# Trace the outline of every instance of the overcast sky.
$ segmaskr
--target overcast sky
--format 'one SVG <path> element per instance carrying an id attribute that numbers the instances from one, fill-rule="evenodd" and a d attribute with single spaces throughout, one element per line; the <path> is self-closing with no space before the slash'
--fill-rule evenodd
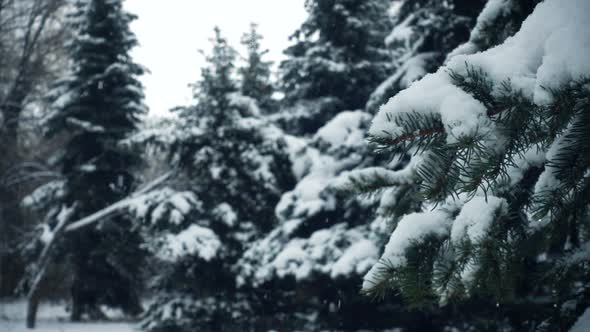
<path id="1" fill-rule="evenodd" d="M 199 78 L 199 69 L 203 64 L 203 57 L 197 50 L 210 51 L 209 39 L 213 34 L 213 26 L 218 25 L 231 44 L 241 52 L 240 36 L 249 29 L 250 21 L 259 24 L 259 31 L 264 35 L 263 46 L 271 51 L 267 59 L 276 61 L 282 59 L 282 50 L 289 45 L 288 36 L 305 20 L 304 0 L 130 0 L 126 0 L 127 9 L 140 17 L 131 25 L 141 44 L 133 53 L 134 59 L 152 72 L 142 78 L 146 91 L 146 102 L 150 108 L 150 114 L 165 115 L 170 108 L 190 102 L 191 90 L 186 86 Z"/>

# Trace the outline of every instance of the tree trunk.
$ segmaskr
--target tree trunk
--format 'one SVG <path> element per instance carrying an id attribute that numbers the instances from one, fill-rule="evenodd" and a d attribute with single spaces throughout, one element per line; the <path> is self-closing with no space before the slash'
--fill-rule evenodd
<path id="1" fill-rule="evenodd" d="M 27 319 L 26 323 L 28 328 L 32 329 L 35 327 L 37 311 L 40 300 L 40 291 L 42 282 L 44 279 L 48 267 L 51 260 L 51 252 L 57 241 L 65 229 L 66 223 L 66 218 L 63 218 L 54 230 L 52 239 L 46 244 L 41 254 L 41 256 L 37 265 L 37 269 L 27 297 L 28 302 L 27 307 Z"/>
<path id="2" fill-rule="evenodd" d="M 36 319 L 40 297 L 38 289 L 37 290 L 30 298 L 29 296 L 27 307 L 26 326 L 30 329 L 34 329 L 36 324 Z"/>
<path id="3" fill-rule="evenodd" d="M 72 306 L 70 318 L 71 322 L 77 322 L 81 321 L 83 309 L 83 303 L 82 299 L 81 294 L 79 275 L 78 271 L 75 271 L 74 274 L 74 279 L 70 290 L 72 302 Z M 75 268 L 77 270 L 79 269 L 76 266 Z"/>

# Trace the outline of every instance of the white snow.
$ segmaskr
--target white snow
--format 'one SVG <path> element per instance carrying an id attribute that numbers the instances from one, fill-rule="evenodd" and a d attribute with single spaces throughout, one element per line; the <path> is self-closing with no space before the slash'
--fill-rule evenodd
<path id="1" fill-rule="evenodd" d="M 88 173 L 95 172 L 97 169 L 96 165 L 92 164 L 84 164 L 79 167 L 79 169 L 80 171 Z"/>
<path id="2" fill-rule="evenodd" d="M 69 117 L 65 119 L 67 123 L 79 129 L 84 131 L 96 133 L 100 133 L 105 132 L 105 128 L 101 126 L 92 124 L 92 123 L 75 118 L 71 117 Z"/>
<path id="3" fill-rule="evenodd" d="M 477 243 L 485 236 L 487 231 L 494 221 L 496 216 L 506 212 L 507 206 L 505 199 L 491 196 L 486 197 L 475 197 L 463 205 L 460 213 L 454 220 L 451 231 L 451 242 L 457 244 L 464 240 L 468 240 L 472 243 Z"/>
<path id="4" fill-rule="evenodd" d="M 425 68 L 427 61 L 436 56 L 437 54 L 433 52 L 425 52 L 412 57 L 407 60 L 400 69 L 400 73 L 403 74 L 400 80 L 400 87 L 405 88 L 409 87 L 413 82 L 421 78 L 427 74 L 427 72 Z"/>
<path id="5" fill-rule="evenodd" d="M 331 277 L 335 278 L 339 276 L 348 276 L 354 272 L 361 274 L 369 269 L 375 263 L 380 251 L 376 246 L 374 242 L 366 239 L 363 239 L 355 243 L 345 251 L 341 257 L 333 264 L 331 271 Z"/>
<path id="6" fill-rule="evenodd" d="M 112 332 L 136 332 L 138 331 L 134 323 L 120 322 L 99 322 L 77 323 L 73 323 L 65 321 L 46 321 L 40 320 L 37 328 L 33 330 L 27 329 L 24 321 L 4 321 L 0 320 L 0 329 L 4 332 L 29 332 L 33 331 L 38 332 L 103 332 L 107 331 Z"/>
<path id="7" fill-rule="evenodd" d="M 163 237 L 161 247 L 157 254 L 159 258 L 168 261 L 176 261 L 181 258 L 188 255 L 195 255 L 206 261 L 209 261 L 216 257 L 221 247 L 221 242 L 215 233 L 211 229 L 195 225 L 191 225 L 186 229 L 177 234 L 167 234 Z"/>
<path id="8" fill-rule="evenodd" d="M 365 134 L 364 126 L 369 117 L 367 113 L 359 111 L 348 111 L 340 114 L 323 126 L 311 140 L 317 148 L 304 139 L 292 137 L 286 140 L 290 147 L 294 173 L 299 182 L 293 190 L 284 194 L 275 209 L 277 216 L 283 219 L 308 217 L 326 209 L 334 209 L 334 198 L 321 195 L 331 184 L 341 172 L 358 164 L 362 159 L 361 153 L 367 144 L 364 138 Z"/>
<path id="9" fill-rule="evenodd" d="M 198 204 L 196 197 L 192 192 L 178 192 L 173 195 L 169 198 L 169 202 L 173 205 L 175 209 L 179 210 L 182 214 L 188 214 L 193 207 Z"/>
<path id="10" fill-rule="evenodd" d="M 408 214 L 401 219 L 389 240 L 381 257 L 380 261 L 388 266 L 395 267 L 401 266 L 406 263 L 405 253 L 407 248 L 415 241 L 419 242 L 429 235 L 442 236 L 448 234 L 452 221 L 446 211 L 437 210 Z M 376 263 L 364 277 L 363 290 L 371 290 L 375 285 L 375 281 L 379 280 L 379 276 L 381 268 L 381 263 Z"/>
<path id="11" fill-rule="evenodd" d="M 590 306 L 578 319 L 574 325 L 570 330 L 569 332 L 585 332 L 590 331 Z"/>
<path id="12" fill-rule="evenodd" d="M 286 144 L 286 151 L 292 164 L 292 170 L 296 179 L 302 178 L 307 172 L 314 157 L 310 155 L 310 152 L 307 147 L 308 142 L 305 138 L 288 135 L 281 129 L 266 119 L 251 117 L 246 117 L 238 120 L 237 124 L 245 129 L 252 128 L 259 129 L 268 140 L 271 141 L 283 140 Z"/>
<path id="13" fill-rule="evenodd" d="M 46 245 L 52 241 L 55 235 L 48 224 L 42 224 L 37 227 L 39 227 L 41 231 L 41 235 L 39 236 L 39 240 L 44 244 Z"/>
<path id="14" fill-rule="evenodd" d="M 401 59 L 397 61 L 401 63 L 399 66 L 394 72 L 373 91 L 367 103 L 367 109 L 371 110 L 375 110 L 391 95 L 395 95 L 398 91 L 409 87 L 414 82 L 418 80 L 427 74 L 426 64 L 438 56 L 438 53 L 432 52 L 426 52 L 413 55 L 415 52 L 411 51 Z"/>
<path id="15" fill-rule="evenodd" d="M 388 10 L 388 14 L 390 17 L 395 19 L 399 14 L 401 8 L 404 3 L 404 1 L 398 0 L 394 0 L 391 4 Z"/>
<path id="16" fill-rule="evenodd" d="M 73 214 L 75 211 L 75 205 L 68 207 L 64 205 L 62 205 L 60 210 L 56 217 L 58 224 L 65 223 L 66 223 Z"/>
<path id="17" fill-rule="evenodd" d="M 262 114 L 256 100 L 250 97 L 245 96 L 239 93 L 231 93 L 227 95 L 227 96 L 231 105 L 238 107 L 247 113 L 242 116 L 253 117 L 258 117 Z"/>
<path id="18" fill-rule="evenodd" d="M 414 36 L 414 30 L 410 24 L 414 19 L 414 15 L 410 14 L 404 21 L 396 25 L 389 35 L 386 37 L 385 41 L 386 45 L 391 45 L 395 43 L 399 43 L 403 44 L 406 48 L 410 48 L 410 44 L 411 40 Z"/>
<path id="19" fill-rule="evenodd" d="M 184 132 L 178 129 L 185 126 L 184 120 L 173 116 L 164 118 L 149 116 L 142 121 L 140 130 L 136 133 L 125 140 L 125 143 L 132 144 L 159 143 L 164 146 L 169 146 Z M 194 127 L 192 130 L 191 134 L 197 136 L 201 133 L 200 128 Z"/>
<path id="20" fill-rule="evenodd" d="M 558 171 L 555 167 L 549 164 L 545 166 L 545 169 L 538 179 L 534 190 L 535 194 L 540 194 L 545 191 L 549 191 L 554 189 L 560 185 L 561 181 L 557 177 L 555 173 Z M 562 136 L 555 139 L 555 140 L 548 150 L 545 155 L 546 160 L 550 160 L 554 158 L 562 148 L 566 146 Z"/>
<path id="21" fill-rule="evenodd" d="M 332 169 L 328 167 L 319 169 L 300 180 L 293 191 L 285 193 L 281 198 L 275 209 L 277 216 L 282 216 L 286 210 L 292 218 L 299 218 L 316 214 L 324 209 L 328 209 L 334 207 L 334 202 L 330 200 L 326 202 L 320 195 L 327 186 L 328 186 L 333 175 Z"/>
<path id="22" fill-rule="evenodd" d="M 186 216 L 194 209 L 199 208 L 202 204 L 192 192 L 188 191 L 177 192 L 169 187 L 164 187 L 139 196 L 129 204 L 129 211 L 137 217 L 141 219 L 149 217 L 152 224 L 162 221 L 169 213 L 170 217 L 168 221 L 177 225 L 184 221 Z"/>
<path id="23" fill-rule="evenodd" d="M 486 4 L 477 19 L 475 27 L 471 30 L 469 41 L 459 46 L 454 50 L 448 54 L 445 63 L 455 56 L 463 54 L 473 54 L 479 50 L 474 41 L 480 38 L 484 28 L 488 24 L 497 17 L 502 15 L 507 12 L 508 8 L 513 5 L 513 0 L 488 0 Z"/>
<path id="24" fill-rule="evenodd" d="M 467 135 L 473 135 L 483 122 L 487 122 L 486 109 L 481 103 L 459 88 L 451 84 L 450 79 L 445 71 L 440 70 L 436 73 L 427 75 L 419 81 L 415 82 L 411 87 L 398 93 L 384 105 L 374 119 L 369 134 L 376 136 L 395 136 L 403 133 L 403 128 L 388 119 L 398 114 L 415 112 L 428 114 L 436 110 L 441 116 L 449 137 L 455 139 Z"/>
<path id="25" fill-rule="evenodd" d="M 47 202 L 62 196 L 66 193 L 64 191 L 65 181 L 61 180 L 55 180 L 47 183 L 41 186 L 36 189 L 30 194 L 25 197 L 22 202 L 23 207 L 30 208 L 34 208 Z"/>
<path id="26" fill-rule="evenodd" d="M 497 82 L 510 78 L 513 84 L 521 88 L 526 95 L 534 96 L 534 101 L 538 104 L 547 103 L 549 96 L 544 88 L 555 88 L 567 81 L 590 73 L 590 61 L 587 55 L 590 54 L 590 36 L 587 32 L 590 28 L 590 22 L 586 14 L 590 11 L 590 2 L 583 0 L 574 0 L 566 1 L 548 0 L 539 4 L 534 11 L 523 23 L 520 31 L 500 45 L 485 52 L 471 55 L 462 55 L 454 57 L 449 63 L 449 67 L 455 69 L 464 69 L 465 60 L 476 67 L 481 67 L 489 73 L 491 79 Z"/>
<path id="27" fill-rule="evenodd" d="M 417 162 L 420 158 L 417 157 L 412 159 L 414 162 L 405 167 L 401 170 L 395 171 L 382 167 L 368 167 L 361 169 L 350 171 L 346 171 L 340 174 L 331 184 L 331 186 L 337 189 L 346 187 L 354 183 L 354 181 L 361 181 L 364 179 L 378 178 L 386 182 L 388 186 L 407 184 L 413 184 L 413 174 L 416 168 Z"/>
<path id="28" fill-rule="evenodd" d="M 325 125 L 317 131 L 314 137 L 314 140 L 326 143 L 332 146 L 350 146 L 355 147 L 364 144 L 365 130 L 362 130 L 362 126 L 370 121 L 371 115 L 367 113 L 359 111 L 344 111 L 337 115 Z"/>
<path id="29" fill-rule="evenodd" d="M 56 93 L 59 93 L 59 97 L 53 102 L 52 107 L 52 108 L 57 109 L 63 109 L 73 101 L 75 94 L 69 91 L 56 91 Z M 52 115 L 55 113 L 49 113 Z"/>
<path id="30" fill-rule="evenodd" d="M 307 280 L 319 275 L 325 275 L 334 279 L 353 275 L 362 276 L 379 258 L 379 247 L 381 243 L 377 239 L 379 228 L 371 225 L 365 225 L 349 228 L 346 223 L 340 223 L 314 232 L 307 238 L 292 237 L 291 233 L 303 224 L 300 220 L 294 219 L 284 223 L 269 235 L 249 248 L 237 265 L 240 270 L 237 280 L 239 285 L 247 283 L 257 286 L 275 277 L 282 278 L 292 276 L 299 280 Z"/>
<path id="31" fill-rule="evenodd" d="M 104 38 L 93 37 L 89 34 L 83 34 L 79 33 L 74 36 L 76 40 L 71 42 L 74 43 L 79 44 L 86 43 L 90 43 L 98 45 L 103 44 L 107 42 Z"/>
<path id="32" fill-rule="evenodd" d="M 545 153 L 539 149 L 536 146 L 524 152 L 522 156 L 516 156 L 514 165 L 513 165 L 507 169 L 508 176 L 510 181 L 509 186 L 511 187 L 520 181 L 521 181 L 524 175 L 524 172 L 532 167 L 540 167 L 545 163 L 546 159 Z"/>
<path id="33" fill-rule="evenodd" d="M 314 272 L 329 275 L 333 278 L 355 274 L 364 274 L 378 259 L 379 250 L 372 240 L 368 239 L 366 230 L 359 228 L 347 229 L 343 222 L 329 228 L 316 231 L 308 239 L 296 238 L 290 241 L 270 263 L 270 273 L 274 272 L 280 278 L 290 275 L 294 276 L 298 279 L 310 278 Z M 258 275 L 266 279 L 273 275 Z"/>
<path id="34" fill-rule="evenodd" d="M 11 301 L 0 301 L 0 331 L 5 332 L 29 332 L 33 331 L 38 332 L 102 332 L 106 331 L 113 332 L 135 332 L 138 330 L 133 322 L 110 321 L 100 322 L 87 322 L 75 323 L 69 322 L 69 313 L 67 312 L 63 303 L 41 303 L 37 316 L 37 325 L 34 331 L 25 327 L 26 301 L 22 300 L 13 300 Z M 114 320 L 121 319 L 117 313 L 111 313 L 110 310 L 104 310 L 105 314 Z"/>
<path id="35" fill-rule="evenodd" d="M 216 215 L 227 225 L 231 227 L 235 225 L 237 221 L 238 217 L 236 213 L 233 209 L 230 204 L 224 202 L 218 205 L 217 205 L 213 212 Z"/>
<path id="36" fill-rule="evenodd" d="M 311 272 L 313 264 L 309 260 L 307 254 L 303 248 L 303 241 L 291 241 L 288 246 L 277 255 L 272 264 L 275 269 L 278 276 L 283 277 L 290 274 L 295 276 L 298 280 L 306 278 Z"/>
<path id="37" fill-rule="evenodd" d="M 505 199 L 491 196 L 485 197 L 475 197 L 464 204 L 459 214 L 453 222 L 451 230 L 451 243 L 458 246 L 465 241 L 467 241 L 472 244 L 476 244 L 482 241 L 487 234 L 487 232 L 497 217 L 507 212 L 507 204 Z M 466 263 L 461 268 L 459 273 L 461 281 L 466 285 L 466 289 L 469 290 L 475 275 L 479 268 L 477 260 L 470 257 Z M 447 291 L 443 290 L 441 296 L 441 302 L 444 303 L 447 299 Z"/>

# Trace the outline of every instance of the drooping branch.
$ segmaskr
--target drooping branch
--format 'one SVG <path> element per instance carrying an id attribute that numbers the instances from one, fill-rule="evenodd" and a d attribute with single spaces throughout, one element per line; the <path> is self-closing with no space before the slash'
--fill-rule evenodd
<path id="1" fill-rule="evenodd" d="M 172 176 L 173 172 L 171 171 L 159 177 L 147 184 L 145 186 L 128 197 L 92 214 L 68 225 L 65 230 L 67 232 L 71 232 L 90 225 L 102 220 L 112 214 L 130 206 L 137 197 L 148 192 L 162 184 Z"/>
<path id="2" fill-rule="evenodd" d="M 174 172 L 170 171 L 150 182 L 126 198 L 119 201 L 86 217 L 66 225 L 67 218 L 60 218 L 58 224 L 54 230 L 50 239 L 46 244 L 36 265 L 36 269 L 31 287 L 28 293 L 27 318 L 27 327 L 31 329 L 35 327 L 36 315 L 38 304 L 40 300 L 39 288 L 44 278 L 51 259 L 51 253 L 57 242 L 65 233 L 75 231 L 98 222 L 130 206 L 136 198 L 156 188 L 172 177 Z"/>

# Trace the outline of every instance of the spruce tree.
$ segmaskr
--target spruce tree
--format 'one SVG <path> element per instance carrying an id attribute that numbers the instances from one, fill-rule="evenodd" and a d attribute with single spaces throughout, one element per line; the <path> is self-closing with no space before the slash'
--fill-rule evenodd
<path id="1" fill-rule="evenodd" d="M 243 67 L 239 68 L 240 80 L 240 91 L 242 95 L 252 98 L 257 101 L 261 108 L 268 113 L 273 112 L 276 107 L 275 103 L 272 98 L 274 87 L 271 81 L 271 70 L 272 62 L 262 59 L 269 51 L 261 49 L 261 42 L 263 38 L 257 31 L 257 25 L 252 23 L 249 31 L 242 36 L 241 42 L 247 49 L 246 63 Z"/>
<path id="2" fill-rule="evenodd" d="M 235 264 L 249 243 L 274 227 L 274 207 L 281 193 L 292 185 L 292 177 L 284 141 L 278 137 L 271 137 L 264 129 L 267 123 L 261 119 L 255 100 L 240 94 L 234 64 L 236 53 L 216 27 L 211 52 L 206 58 L 207 64 L 201 71 L 201 78 L 194 86 L 195 105 L 177 108 L 179 118 L 170 137 L 154 137 L 154 141 L 165 140 L 170 141 L 171 163 L 180 169 L 175 182 L 155 195 L 146 197 L 136 210 L 151 236 L 150 245 L 163 267 L 155 279 L 155 303 L 149 308 L 142 326 L 149 331 L 193 331 L 197 328 L 206 328 L 214 330 L 251 328 L 255 321 L 250 297 L 257 295 L 238 291 L 235 280 Z"/>
<path id="3" fill-rule="evenodd" d="M 488 26 L 480 22 L 505 22 L 507 16 L 520 27 L 514 35 L 502 42 L 482 43 L 497 47 L 470 55 L 455 55 L 449 58 L 447 65 L 398 94 L 383 106 L 373 121 L 370 139 L 379 151 L 386 154 L 408 153 L 414 155 L 405 169 L 380 176 L 358 177 L 349 184 L 360 191 L 388 188 L 399 190 L 414 188 L 416 200 L 425 199 L 419 212 L 389 215 L 394 229 L 380 261 L 365 277 L 363 292 L 380 296 L 391 290 L 399 291 L 410 305 L 418 308 L 461 303 L 478 303 L 488 307 L 491 316 L 499 319 L 477 322 L 477 328 L 552 331 L 566 331 L 588 306 L 588 209 L 590 202 L 587 187 L 590 163 L 588 157 L 589 64 L 587 58 L 571 55 L 584 53 L 588 44 L 588 3 L 580 0 L 567 3 L 549 0 L 540 3 L 522 24 L 517 24 L 522 11 L 504 11 L 501 19 L 491 11 L 503 2 L 491 0 L 480 16 L 472 36 L 502 29 Z M 401 197 L 394 196 L 385 203 L 395 207 Z M 506 30 L 514 29 L 514 25 L 505 25 Z"/>
<path id="4" fill-rule="evenodd" d="M 370 94 L 377 85 L 385 79 L 390 71 L 390 55 L 385 49 L 384 38 L 391 27 L 387 12 L 390 0 L 365 1 L 343 0 L 307 0 L 305 6 L 310 15 L 292 37 L 295 43 L 284 51 L 288 58 L 280 64 L 282 90 L 285 96 L 283 115 L 279 122 L 291 133 L 311 134 L 341 111 L 363 108 Z"/>
<path id="5" fill-rule="evenodd" d="M 70 73 L 58 81 L 49 95 L 52 106 L 51 112 L 44 120 L 45 137 L 50 138 L 66 133 L 67 140 L 56 157 L 65 180 L 48 185 L 56 190 L 41 190 L 45 195 L 43 201 L 48 202 L 45 227 L 52 229 L 89 215 L 127 196 L 136 184 L 134 168 L 140 161 L 136 153 L 127 149 L 120 143 L 136 130 L 139 116 L 145 112 L 142 87 L 137 77 L 145 71 L 132 61 L 129 51 L 138 43 L 128 26 L 135 16 L 123 10 L 123 0 L 78 0 L 73 3 L 72 11 L 68 16 L 68 24 L 72 34 L 71 39 L 66 45 L 71 61 Z M 98 305 L 104 304 L 119 307 L 130 314 L 138 314 L 141 310 L 137 291 L 144 252 L 140 247 L 140 238 L 130 218 L 122 214 L 101 222 L 97 227 L 92 226 L 67 235 L 60 243 L 56 259 L 68 264 L 73 279 L 71 287 L 72 304 L 71 315 L 72 320 L 79 320 L 87 313 L 92 319 L 102 316 Z"/>

